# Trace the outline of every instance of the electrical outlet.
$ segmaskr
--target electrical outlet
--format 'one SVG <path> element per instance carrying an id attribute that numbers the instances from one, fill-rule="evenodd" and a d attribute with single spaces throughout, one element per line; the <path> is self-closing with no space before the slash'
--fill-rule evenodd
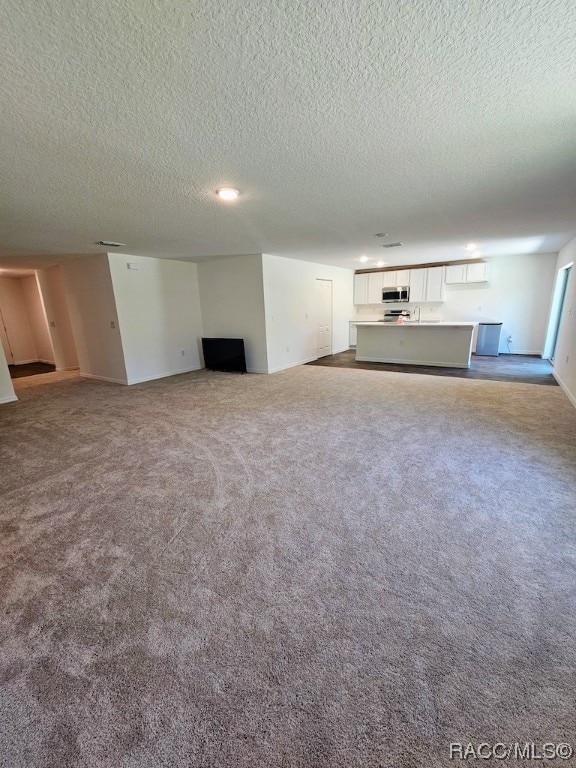
<path id="1" fill-rule="evenodd" d="M 111 321 L 110 324 L 111 329 L 115 329 L 116 327 L 115 321 Z"/>
<path id="2" fill-rule="evenodd" d="M 181 350 L 181 356 L 183 356 L 184 358 L 185 354 L 185 350 Z"/>

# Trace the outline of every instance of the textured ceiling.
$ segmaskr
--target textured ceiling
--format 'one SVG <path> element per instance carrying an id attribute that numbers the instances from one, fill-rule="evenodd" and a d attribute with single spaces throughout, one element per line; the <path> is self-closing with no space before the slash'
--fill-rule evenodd
<path id="1" fill-rule="evenodd" d="M 354 267 L 360 254 L 394 263 L 465 257 L 462 246 L 471 239 L 479 243 L 483 254 L 554 251 L 576 233 L 576 5 L 570 0 L 251 0 L 3 0 L 0 144 L 2 183 L 1 264 L 26 265 L 57 261 L 60 255 L 95 252 L 94 240 L 111 239 L 126 243 L 125 253 L 199 259 L 209 256 L 264 252 Z M 235 204 L 223 205 L 212 192 L 223 184 L 237 186 L 243 193 Z M 383 252 L 373 234 L 384 230 L 405 247 Z"/>

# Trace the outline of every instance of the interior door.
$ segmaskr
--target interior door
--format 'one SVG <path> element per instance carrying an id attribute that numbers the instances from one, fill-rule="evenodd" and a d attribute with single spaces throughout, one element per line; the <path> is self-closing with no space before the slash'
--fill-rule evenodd
<path id="1" fill-rule="evenodd" d="M 316 350 L 318 358 L 332 354 L 332 280 L 316 279 L 317 306 L 317 317 Z"/>
<path id="2" fill-rule="evenodd" d="M 555 320 L 555 326 L 553 336 L 550 358 L 551 362 L 555 363 L 556 353 L 561 323 L 562 323 L 568 284 L 572 268 L 570 265 L 569 267 L 563 270 L 561 277 L 562 281 L 560 297 L 557 313 Z"/>

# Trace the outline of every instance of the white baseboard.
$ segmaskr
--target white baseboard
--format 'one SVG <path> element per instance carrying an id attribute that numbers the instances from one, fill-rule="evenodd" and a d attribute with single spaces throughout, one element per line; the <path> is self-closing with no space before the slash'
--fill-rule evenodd
<path id="1" fill-rule="evenodd" d="M 126 380 L 122 380 L 113 378 L 80 372 L 81 377 L 90 379 L 99 380 L 125 385 L 129 384 Z"/>
<path id="2" fill-rule="evenodd" d="M 184 368 L 184 369 L 175 370 L 164 372 L 150 376 L 136 379 L 130 379 L 126 382 L 122 382 L 131 385 L 148 382 L 149 381 L 165 378 L 172 376 L 196 371 L 201 369 L 203 367 L 198 365 L 198 366 Z"/>
<path id="3" fill-rule="evenodd" d="M 0 399 L 0 404 L 3 404 L 16 401 L 18 400 L 17 396 L 12 396 L 6 397 Z"/>
<path id="4" fill-rule="evenodd" d="M 309 363 L 314 361 L 318 359 L 317 355 L 309 358 L 304 359 L 271 369 L 267 372 L 271 374 Z M 346 351 L 350 348 L 347 346 L 345 347 L 336 349 L 331 352 L 331 355 L 338 354 L 342 352 Z"/>
<path id="5" fill-rule="evenodd" d="M 59 371 L 66 371 L 79 370 L 79 366 L 70 366 L 68 367 L 57 367 L 56 370 Z"/>
<path id="6" fill-rule="evenodd" d="M 22 365 L 36 363 L 43 363 L 51 365 L 55 364 L 55 360 L 50 360 L 38 358 L 31 359 L 10 363 L 13 365 Z"/>
<path id="7" fill-rule="evenodd" d="M 557 373 L 553 371 L 552 374 L 572 404 L 576 407 L 576 395 L 571 392 L 561 378 Z"/>
<path id="8" fill-rule="evenodd" d="M 285 370 L 294 367 L 300 366 L 313 361 L 318 358 L 314 356 L 309 358 L 294 362 L 281 366 L 270 369 L 267 372 L 271 374 Z"/>

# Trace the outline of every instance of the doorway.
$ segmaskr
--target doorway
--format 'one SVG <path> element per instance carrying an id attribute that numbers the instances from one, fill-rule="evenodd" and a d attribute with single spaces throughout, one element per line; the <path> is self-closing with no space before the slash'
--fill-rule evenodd
<path id="1" fill-rule="evenodd" d="M 58 266 L 40 270 L 2 268 L 0 275 L 0 339 L 10 378 L 20 383 L 31 378 L 43 380 L 59 371 L 77 369 L 78 361 L 67 304 L 66 290 Z"/>
<path id="2" fill-rule="evenodd" d="M 332 295 L 333 289 L 332 280 L 320 279 L 316 279 L 317 315 L 316 352 L 317 359 L 332 354 L 332 328 L 333 302 Z"/>
<path id="3" fill-rule="evenodd" d="M 11 272 L 4 269 L 0 277 L 0 333 L 5 356 L 8 364 L 11 378 L 19 378 L 55 369 L 54 352 L 41 296 L 35 272 L 31 270 L 22 270 Z"/>

